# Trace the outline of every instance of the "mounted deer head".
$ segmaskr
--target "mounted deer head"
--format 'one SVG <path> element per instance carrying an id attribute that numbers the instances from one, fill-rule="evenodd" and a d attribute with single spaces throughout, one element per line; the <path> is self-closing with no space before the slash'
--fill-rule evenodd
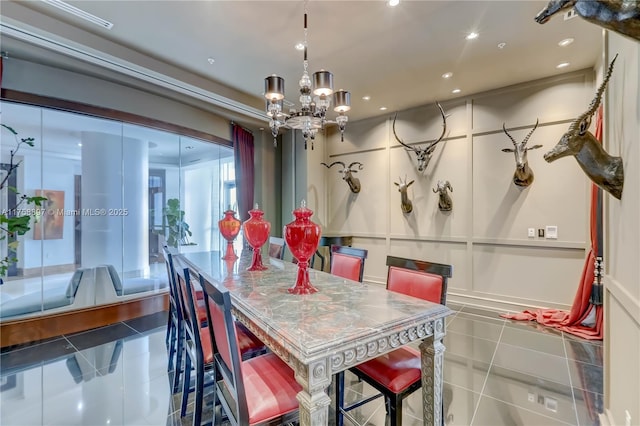
<path id="1" fill-rule="evenodd" d="M 535 145 L 531 147 L 526 147 L 527 142 L 532 134 L 536 129 L 538 125 L 538 119 L 533 128 L 521 142 L 517 143 L 511 135 L 507 131 L 504 122 L 503 125 L 503 132 L 509 137 L 515 147 L 502 149 L 502 152 L 513 152 L 515 156 L 516 168 L 513 178 L 515 185 L 522 187 L 528 187 L 533 182 L 534 178 L 533 171 L 529 168 L 527 156 L 527 151 L 534 149 L 541 148 L 543 145 Z"/>
<path id="2" fill-rule="evenodd" d="M 403 213 L 411 213 L 413 208 L 412 201 L 408 199 L 407 190 L 410 185 L 414 183 L 414 180 L 407 183 L 406 176 L 404 182 L 399 176 L 399 182 L 394 182 L 395 185 L 398 186 L 398 190 L 401 194 L 401 208 Z"/>
<path id="3" fill-rule="evenodd" d="M 611 156 L 603 149 L 602 144 L 587 130 L 590 126 L 592 117 L 600 104 L 603 93 L 610 78 L 617 56 L 612 61 L 605 77 L 587 111 L 571 123 L 568 130 L 553 149 L 544 155 L 544 159 L 548 162 L 552 162 L 560 158 L 570 155 L 574 156 L 580 166 L 594 183 L 617 198 L 621 200 L 624 180 L 624 175 L 622 158 Z"/>
<path id="4" fill-rule="evenodd" d="M 361 162 L 352 162 L 347 168 L 344 162 L 340 161 L 336 161 L 328 165 L 323 162 L 321 164 L 328 168 L 330 168 L 335 165 L 338 164 L 342 166 L 342 170 L 338 171 L 343 175 L 342 179 L 346 181 L 352 193 L 360 193 L 361 187 L 359 179 L 354 177 L 351 173 L 356 173 L 364 168 Z M 355 165 L 358 165 L 358 170 L 351 168 Z"/>
<path id="5" fill-rule="evenodd" d="M 424 148 L 411 146 L 403 142 L 397 135 L 395 127 L 397 116 L 397 112 L 394 117 L 393 126 L 393 132 L 396 139 L 400 144 L 404 146 L 407 151 L 412 151 L 417 155 L 418 171 L 423 172 L 428 165 L 435 149 L 437 145 L 443 138 L 446 132 L 446 116 L 442 107 L 437 101 L 436 104 L 441 113 L 443 122 L 443 127 L 441 135 L 437 140 L 430 142 L 423 141 L 417 143 L 428 143 Z"/>
<path id="6" fill-rule="evenodd" d="M 579 16 L 592 23 L 635 39 L 640 41 L 640 5 L 637 1 L 621 0 L 551 0 L 545 8 L 539 12 L 535 19 L 538 23 L 543 24 L 547 22 L 552 16 L 560 12 L 565 12 L 573 8 Z"/>
<path id="7" fill-rule="evenodd" d="M 445 211 L 452 211 L 452 200 L 450 196 L 447 192 L 447 190 L 453 192 L 453 188 L 448 180 L 444 181 L 438 180 L 436 188 L 432 189 L 433 192 L 439 194 L 439 210 L 444 212 Z"/>

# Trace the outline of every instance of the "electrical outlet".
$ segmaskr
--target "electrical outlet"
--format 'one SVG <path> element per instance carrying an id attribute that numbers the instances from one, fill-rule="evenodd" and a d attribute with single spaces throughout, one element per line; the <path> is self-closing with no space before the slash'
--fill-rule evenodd
<path id="1" fill-rule="evenodd" d="M 538 237 L 543 238 L 544 238 L 545 234 L 545 230 L 541 228 L 539 229 L 538 230 Z"/>
<path id="2" fill-rule="evenodd" d="M 528 228 L 528 237 L 533 238 L 535 237 L 535 228 Z"/>
<path id="3" fill-rule="evenodd" d="M 557 239 L 558 237 L 558 227 L 554 225 L 555 226 L 551 226 L 547 225 L 546 228 L 546 238 L 549 239 Z"/>
<path id="4" fill-rule="evenodd" d="M 529 392 L 528 395 L 528 402 L 535 403 L 536 399 L 536 397 L 534 393 Z"/>

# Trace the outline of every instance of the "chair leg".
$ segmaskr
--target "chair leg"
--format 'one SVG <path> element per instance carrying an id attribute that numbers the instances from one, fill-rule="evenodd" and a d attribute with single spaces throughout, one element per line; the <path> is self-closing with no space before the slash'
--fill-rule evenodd
<path id="1" fill-rule="evenodd" d="M 337 426 L 343 426 L 344 422 L 344 417 L 342 411 L 344 407 L 344 371 L 343 371 L 336 374 L 336 388 L 335 392 L 336 400 L 335 411 L 336 417 L 335 421 Z"/>
<path id="2" fill-rule="evenodd" d="M 170 342 L 171 333 L 173 324 L 171 308 L 170 308 L 168 313 L 167 330 L 165 338 L 165 345 L 168 346 Z"/>
<path id="3" fill-rule="evenodd" d="M 201 358 L 196 360 L 196 372 L 195 395 L 195 403 L 193 417 L 193 426 L 200 426 L 202 417 L 203 402 L 204 394 L 204 360 Z"/>
<path id="4" fill-rule="evenodd" d="M 188 399 L 190 385 L 191 357 L 187 354 L 185 357 L 185 368 L 183 371 L 183 389 L 181 403 L 181 409 L 180 414 L 182 418 L 186 415 L 186 411 Z"/>
<path id="5" fill-rule="evenodd" d="M 176 332 L 177 332 L 176 328 L 174 325 L 173 319 L 170 316 L 170 323 L 168 331 L 168 339 L 169 337 L 168 346 L 169 351 L 168 356 L 168 365 L 167 370 L 171 372 L 174 368 L 174 358 L 176 354 L 177 340 Z"/>
<path id="6" fill-rule="evenodd" d="M 402 426 L 402 399 L 397 396 L 389 399 L 389 406 L 390 426 Z"/>
<path id="7" fill-rule="evenodd" d="M 176 362 L 176 366 L 172 391 L 174 394 L 178 392 L 180 379 L 180 376 L 185 374 L 184 373 L 182 357 L 183 358 L 185 343 L 184 345 L 184 336 L 185 332 L 183 326 L 180 324 L 178 324 L 177 329 L 177 333 Z"/>

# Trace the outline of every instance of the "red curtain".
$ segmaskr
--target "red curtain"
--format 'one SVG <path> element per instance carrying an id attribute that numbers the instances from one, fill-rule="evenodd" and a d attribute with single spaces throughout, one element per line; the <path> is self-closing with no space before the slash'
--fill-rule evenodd
<path id="1" fill-rule="evenodd" d="M 238 216 L 243 222 L 249 218 L 248 211 L 253 208 L 254 198 L 254 139 L 252 133 L 244 129 L 236 124 L 232 124 L 232 135 L 234 148 L 235 164 L 235 172 L 238 203 Z"/>
<path id="2" fill-rule="evenodd" d="M 599 188 L 595 184 L 591 184 L 590 230 L 591 246 L 584 265 L 578 289 L 570 312 L 553 309 L 546 309 L 526 310 L 521 313 L 513 314 L 503 314 L 502 317 L 510 319 L 526 321 L 535 321 L 543 325 L 553 327 L 589 340 L 603 340 L 603 309 L 602 305 L 595 306 L 590 303 L 590 297 L 594 280 L 595 258 L 598 251 L 598 240 L 597 236 L 598 226 L 598 205 L 597 200 Z M 603 129 L 602 105 L 597 112 L 595 137 L 601 142 Z M 582 322 L 588 317 L 592 310 L 595 310 L 595 327 L 582 326 Z"/>

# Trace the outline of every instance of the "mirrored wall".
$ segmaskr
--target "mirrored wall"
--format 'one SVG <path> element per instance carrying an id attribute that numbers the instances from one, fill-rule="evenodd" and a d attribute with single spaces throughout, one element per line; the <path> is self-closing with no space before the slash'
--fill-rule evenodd
<path id="1" fill-rule="evenodd" d="M 216 224 L 228 206 L 236 204 L 233 150 L 225 146 L 140 126 L 73 113 L 2 101 L 0 121 L 17 132 L 17 138 L 3 126 L 0 140 L 2 180 L 13 169 L 0 194 L 0 208 L 6 216 L 28 214 L 32 216 L 30 230 L 23 235 L 6 235 L 0 242 L 0 257 L 9 256 L 7 272 L 0 287 L 0 319 L 4 321 L 111 303 L 168 291 L 168 279 L 161 248 L 165 243 L 182 252 L 216 250 L 223 244 Z M 46 197 L 40 209 L 21 200 L 22 195 Z M 22 138 L 33 138 L 32 145 L 20 142 Z"/>

